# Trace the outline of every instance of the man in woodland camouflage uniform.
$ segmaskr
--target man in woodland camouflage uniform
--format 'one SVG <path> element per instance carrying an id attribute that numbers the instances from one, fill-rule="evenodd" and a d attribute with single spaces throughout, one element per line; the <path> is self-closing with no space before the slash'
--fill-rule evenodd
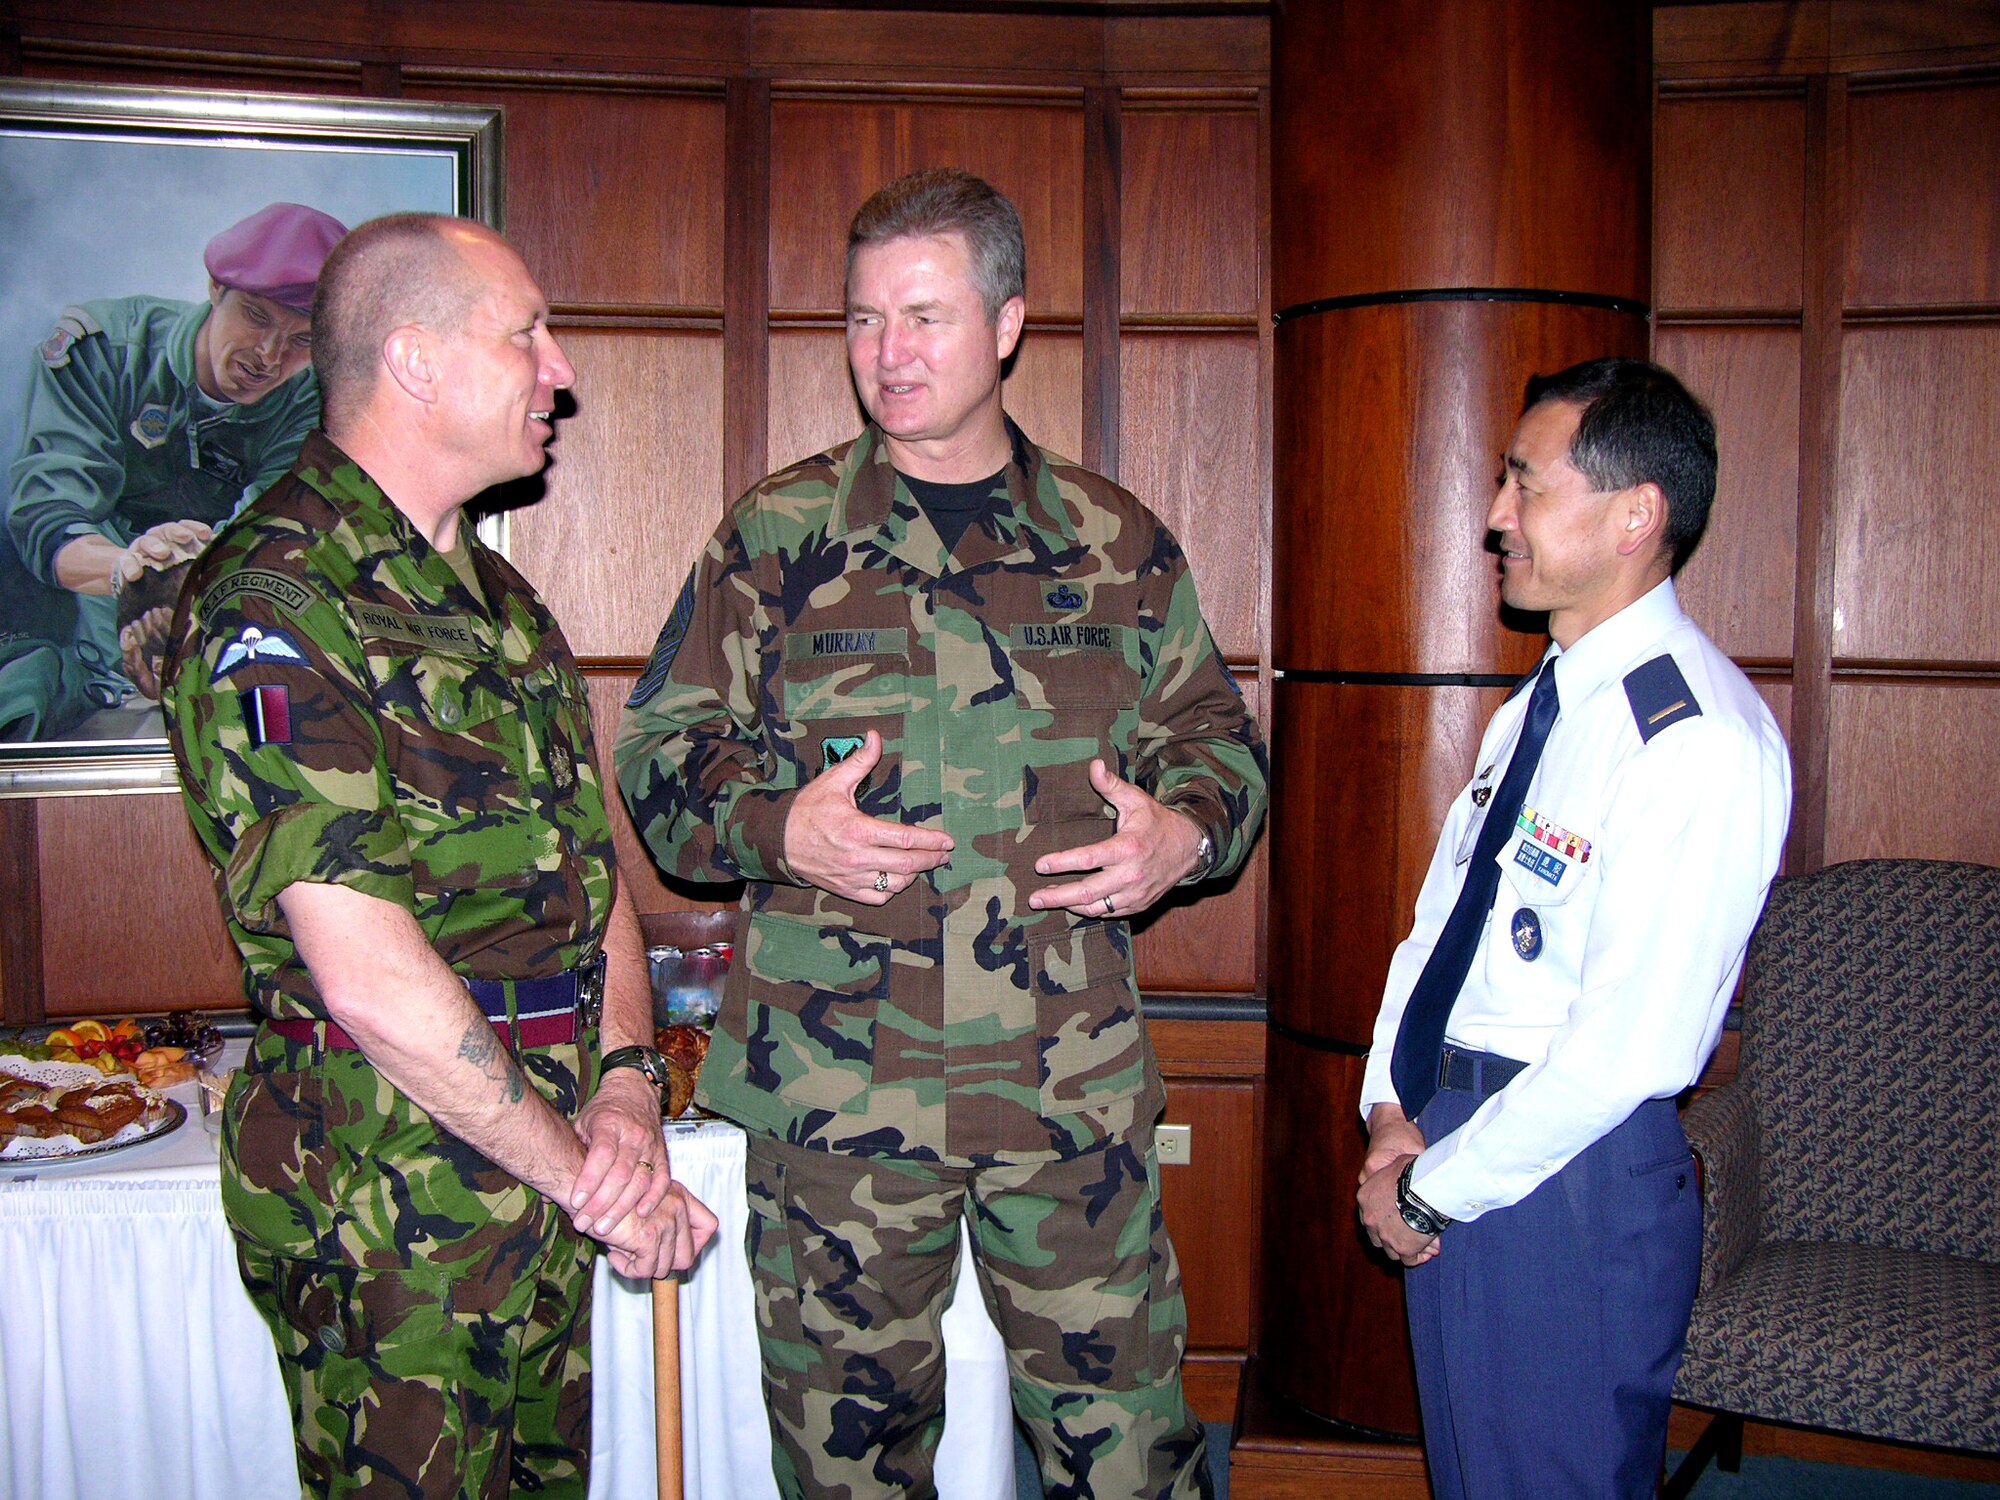
<path id="1" fill-rule="evenodd" d="M 937 170 L 892 183 L 863 206 L 850 231 L 847 294 L 849 360 L 871 425 L 854 441 L 767 478 L 735 506 L 694 571 L 628 706 L 614 758 L 637 823 L 666 870 L 686 878 L 747 879 L 745 927 L 703 1082 L 706 1104 L 750 1129 L 748 1236 L 780 1485 L 788 1494 L 929 1496 L 944 1399 L 939 1319 L 954 1293 L 961 1219 L 972 1231 L 981 1292 L 1009 1348 L 1014 1401 L 1050 1486 L 1100 1497 L 1209 1493 L 1202 1431 L 1181 1396 L 1185 1306 L 1159 1203 L 1153 1128 L 1165 1097 L 1140 1014 L 1127 922 L 1176 887 L 1236 868 L 1263 817 L 1262 739 L 1214 648 L 1179 546 L 1131 494 L 1032 445 L 1001 412 L 1001 373 L 1024 322 L 1022 230 L 1012 205 L 976 177 Z"/>
<path id="2" fill-rule="evenodd" d="M 193 570 L 176 616 L 166 708 L 188 807 L 210 857 L 262 1026 L 226 1103 L 223 1194 L 247 1287 L 273 1329 L 296 1420 L 302 1478 L 318 1494 L 432 1495 L 585 1494 L 589 1451 L 589 1235 L 625 1274 L 649 1277 L 688 1267 L 715 1221 L 669 1179 L 646 1053 L 651 1008 L 637 925 L 615 873 L 584 688 L 562 634 L 526 581 L 472 535 L 462 507 L 489 486 L 542 468 L 556 392 L 574 379 L 528 270 L 500 237 L 461 220 L 399 215 L 355 230 L 326 261 L 313 321 L 325 418 L 288 475 L 222 530 Z M 604 1053 L 598 1086 L 580 1112 L 600 996 Z"/>

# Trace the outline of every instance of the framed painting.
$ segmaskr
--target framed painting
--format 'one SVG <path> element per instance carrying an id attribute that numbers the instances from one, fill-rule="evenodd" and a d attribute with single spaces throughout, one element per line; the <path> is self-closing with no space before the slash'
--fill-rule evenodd
<path id="1" fill-rule="evenodd" d="M 183 565 L 226 518 L 285 469 L 319 415 L 307 317 L 319 262 L 343 229 L 385 213 L 413 210 L 461 215 L 503 228 L 501 113 L 458 105 L 0 81 L 0 393 L 0 796 L 173 790 L 177 785 L 143 640 L 171 602 Z"/>

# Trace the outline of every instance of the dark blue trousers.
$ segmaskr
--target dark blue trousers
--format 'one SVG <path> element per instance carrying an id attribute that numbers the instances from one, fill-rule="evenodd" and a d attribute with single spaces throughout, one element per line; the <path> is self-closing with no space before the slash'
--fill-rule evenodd
<path id="1" fill-rule="evenodd" d="M 1651 1100 L 1520 1202 L 1445 1231 L 1439 1256 L 1406 1274 L 1406 1293 L 1434 1500 L 1502 1500 L 1506 1497 L 1646 1500 L 1653 1495 L 1663 1454 L 1670 1399 L 1699 1275 L 1701 1214 L 1692 1158 L 1671 1100 Z M 1439 1140 L 1470 1117 L 1483 1095 L 1463 1089 L 1440 1089 L 1418 1119 L 1427 1140 Z"/>

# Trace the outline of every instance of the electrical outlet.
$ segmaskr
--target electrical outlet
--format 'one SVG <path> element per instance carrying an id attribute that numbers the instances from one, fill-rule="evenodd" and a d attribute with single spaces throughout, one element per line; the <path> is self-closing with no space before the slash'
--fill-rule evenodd
<path id="1" fill-rule="evenodd" d="M 1191 1127 L 1186 1125 L 1163 1125 L 1157 1128 L 1156 1137 L 1157 1158 L 1161 1165 L 1189 1165 L 1192 1160 Z"/>

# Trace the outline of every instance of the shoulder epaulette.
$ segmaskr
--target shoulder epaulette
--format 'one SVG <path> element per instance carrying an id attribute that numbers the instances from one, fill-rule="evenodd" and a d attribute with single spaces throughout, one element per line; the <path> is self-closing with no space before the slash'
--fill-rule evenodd
<path id="1" fill-rule="evenodd" d="M 1646 742 L 1666 728 L 1685 719 L 1698 716 L 1703 712 L 1671 654 L 1663 654 L 1644 663 L 1625 676 L 1623 683 L 1642 742 Z"/>

